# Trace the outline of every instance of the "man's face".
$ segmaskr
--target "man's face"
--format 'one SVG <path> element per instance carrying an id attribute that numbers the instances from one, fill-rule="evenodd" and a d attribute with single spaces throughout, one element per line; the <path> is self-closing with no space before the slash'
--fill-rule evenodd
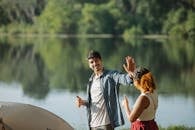
<path id="1" fill-rule="evenodd" d="M 94 73 L 98 74 L 96 73 L 102 72 L 102 70 L 103 68 L 101 59 L 97 58 L 91 58 L 87 60 L 89 61 L 88 62 L 89 66 L 94 72 Z"/>

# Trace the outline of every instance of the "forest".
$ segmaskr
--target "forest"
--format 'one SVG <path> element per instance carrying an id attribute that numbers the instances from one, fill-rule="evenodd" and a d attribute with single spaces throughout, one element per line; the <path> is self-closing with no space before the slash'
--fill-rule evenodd
<path id="1" fill-rule="evenodd" d="M 63 35 L 73 36 L 71 35 L 79 35 L 83 36 L 92 34 L 97 35 L 101 35 L 103 34 L 115 37 L 116 36 L 122 36 L 127 39 L 131 36 L 154 35 L 164 35 L 170 37 L 181 37 L 186 39 L 195 37 L 195 0 L 152 0 L 148 1 L 142 0 L 0 0 L 0 34 L 3 35 Z"/>

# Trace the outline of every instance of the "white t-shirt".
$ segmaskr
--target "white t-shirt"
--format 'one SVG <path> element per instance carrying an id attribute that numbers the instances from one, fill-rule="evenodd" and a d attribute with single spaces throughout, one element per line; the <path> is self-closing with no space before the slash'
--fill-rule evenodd
<path id="1" fill-rule="evenodd" d="M 90 127 L 94 127 L 110 124 L 110 120 L 106 109 L 105 101 L 103 95 L 103 91 L 101 90 L 100 83 L 100 78 L 98 77 L 94 77 L 90 92 L 91 94 L 92 105 L 91 108 L 91 118 Z"/>

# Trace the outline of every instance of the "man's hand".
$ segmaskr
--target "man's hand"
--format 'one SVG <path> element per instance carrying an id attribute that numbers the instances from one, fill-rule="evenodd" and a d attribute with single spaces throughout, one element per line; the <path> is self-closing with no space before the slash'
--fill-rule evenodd
<path id="1" fill-rule="evenodd" d="M 125 56 L 126 64 L 127 65 L 123 64 L 123 66 L 125 70 L 130 76 L 131 77 L 133 77 L 133 73 L 136 67 L 136 66 L 135 62 L 133 58 L 129 56 L 127 56 L 126 58 Z"/>
<path id="2" fill-rule="evenodd" d="M 78 96 L 77 95 L 76 104 L 79 108 L 80 106 L 84 105 L 84 100 Z"/>

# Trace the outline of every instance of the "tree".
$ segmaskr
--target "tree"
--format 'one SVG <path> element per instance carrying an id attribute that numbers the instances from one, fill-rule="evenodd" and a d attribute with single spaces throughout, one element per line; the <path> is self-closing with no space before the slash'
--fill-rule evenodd
<path id="1" fill-rule="evenodd" d="M 85 4 L 84 8 L 82 10 L 81 18 L 78 24 L 79 26 L 79 32 L 83 34 L 113 34 L 114 32 L 115 21 L 114 20 L 108 9 L 104 6 L 91 4 Z"/>
<path id="2" fill-rule="evenodd" d="M 40 14 L 44 7 L 46 3 L 45 0 L 1 0 L 0 3 L 0 15 L 1 19 L 0 20 L 0 24 L 2 24 L 6 25 L 13 22 L 17 22 L 32 23 L 34 22 L 34 17 Z"/>

